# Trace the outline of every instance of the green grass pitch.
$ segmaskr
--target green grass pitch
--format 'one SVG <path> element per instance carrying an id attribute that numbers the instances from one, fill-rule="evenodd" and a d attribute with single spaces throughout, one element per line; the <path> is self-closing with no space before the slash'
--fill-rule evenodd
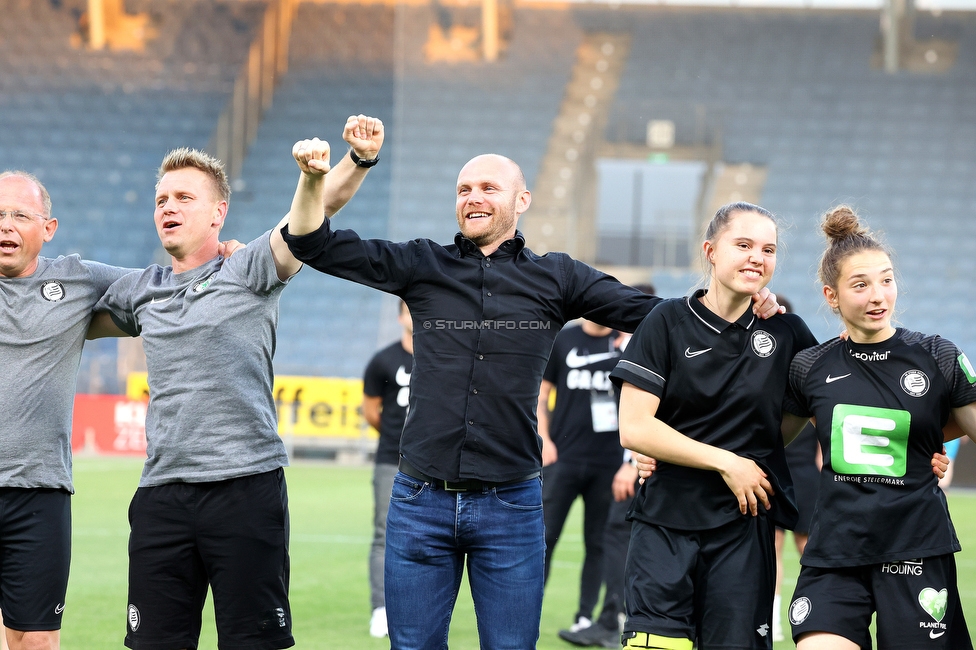
<path id="1" fill-rule="evenodd" d="M 371 470 L 367 467 L 348 467 L 319 464 L 299 464 L 287 470 L 292 532 L 291 599 L 297 648 L 331 650 L 389 648 L 388 639 L 372 639 L 368 634 L 369 609 L 367 559 L 371 530 Z M 121 647 L 125 629 L 128 515 L 127 507 L 138 481 L 142 462 L 130 459 L 76 458 L 75 465 L 76 495 L 73 500 L 73 558 L 62 632 L 63 650 L 94 650 Z M 554 558 L 552 572 L 545 597 L 539 650 L 573 648 L 556 637 L 558 630 L 569 626 L 576 604 L 582 549 L 580 510 L 577 503 Z M 957 557 L 960 590 L 972 630 L 976 628 L 976 493 L 954 493 L 949 498 L 954 521 L 964 549 Z M 476 626 L 468 588 L 463 584 L 451 627 L 450 648 L 460 650 L 478 649 Z M 796 554 L 788 537 L 784 599 L 788 602 L 797 572 Z M 217 648 L 212 611 L 208 600 L 200 646 L 202 650 Z M 776 644 L 776 650 L 795 647 L 789 642 Z"/>

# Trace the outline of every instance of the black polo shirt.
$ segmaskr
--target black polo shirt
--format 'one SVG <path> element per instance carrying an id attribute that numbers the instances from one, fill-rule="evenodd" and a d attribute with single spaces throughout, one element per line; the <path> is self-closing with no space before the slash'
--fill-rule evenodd
<path id="1" fill-rule="evenodd" d="M 893 337 L 880 343 L 863 344 L 835 339 L 799 354 L 792 364 L 786 408 L 799 416 L 815 416 L 818 436 L 824 455 L 817 506 L 801 564 L 814 567 L 858 566 L 936 556 L 961 549 L 949 515 L 946 499 L 931 468 L 931 456 L 943 446 L 943 429 L 951 410 L 976 401 L 976 373 L 965 355 L 951 341 L 899 328 Z"/>
<path id="2" fill-rule="evenodd" d="M 364 395 L 381 398 L 382 411 L 380 419 L 379 440 L 375 458 L 376 464 L 391 464 L 396 465 L 399 461 L 399 445 L 402 430 L 406 416 L 409 399 L 412 362 L 412 355 L 404 349 L 401 341 L 397 341 L 376 353 L 367 365 L 364 374 Z"/>
<path id="3" fill-rule="evenodd" d="M 698 299 L 706 292 L 699 291 L 693 296 L 665 301 L 656 307 L 640 326 L 610 378 L 618 385 L 624 381 L 662 398 L 656 417 L 690 438 L 754 460 L 765 470 L 775 490 L 770 515 L 778 526 L 792 528 L 797 516 L 790 474 L 786 462 L 781 432 L 782 410 L 790 363 L 796 353 L 817 343 L 802 319 L 794 314 L 778 315 L 762 322 L 748 309 L 735 323 L 729 323 L 706 308 Z M 641 487 L 629 514 L 634 519 L 683 531 L 716 528 L 741 516 L 736 498 L 718 472 L 659 462 L 657 470 Z"/>
<path id="4" fill-rule="evenodd" d="M 397 295 L 407 303 L 414 323 L 414 359 L 409 410 L 401 439 L 400 453 L 419 470 L 440 480 L 476 479 L 501 482 L 541 470 L 541 441 L 536 430 L 536 409 L 542 374 L 556 335 L 567 321 L 580 317 L 624 331 L 632 331 L 660 299 L 619 283 L 616 279 L 562 253 L 536 254 L 526 248 L 520 232 L 487 258 L 474 243 L 457 234 L 454 245 L 443 246 L 424 238 L 398 244 L 383 240 L 362 240 L 353 230 L 331 230 L 328 218 L 319 230 L 297 238 L 288 234 L 286 226 L 281 233 L 296 258 L 321 271 Z"/>
<path id="5" fill-rule="evenodd" d="M 557 335 L 543 377 L 555 386 L 556 400 L 550 419 L 549 434 L 556 448 L 559 462 L 594 464 L 619 468 L 623 457 L 617 425 L 617 391 L 608 377 L 622 355 L 616 344 L 620 334 L 614 331 L 604 336 L 592 336 L 576 325 L 565 328 Z"/>

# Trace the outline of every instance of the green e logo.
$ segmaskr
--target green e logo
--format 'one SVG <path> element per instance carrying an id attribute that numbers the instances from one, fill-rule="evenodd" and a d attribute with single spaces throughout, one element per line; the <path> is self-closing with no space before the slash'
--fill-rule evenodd
<path id="1" fill-rule="evenodd" d="M 834 406 L 831 433 L 831 465 L 836 474 L 863 474 L 893 477 L 903 477 L 907 470 L 907 446 L 912 415 L 907 411 L 842 404 Z"/>

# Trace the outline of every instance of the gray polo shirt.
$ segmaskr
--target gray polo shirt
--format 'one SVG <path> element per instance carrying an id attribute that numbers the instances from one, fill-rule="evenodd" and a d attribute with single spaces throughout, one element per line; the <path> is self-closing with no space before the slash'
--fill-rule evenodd
<path id="1" fill-rule="evenodd" d="M 262 473 L 289 464 L 284 446 L 277 432 L 276 412 L 272 392 L 273 368 L 279 296 L 286 283 L 278 279 L 270 245 L 270 230 L 228 259 L 218 257 L 190 271 L 175 274 L 171 267 L 152 266 L 124 277 L 110 287 L 95 309 L 109 311 L 116 324 L 128 334 L 142 337 L 147 358 L 150 399 L 146 421 L 147 457 L 140 483 L 141 488 L 175 482 L 209 482 Z"/>
<path id="2" fill-rule="evenodd" d="M 0 488 L 59 488 L 73 492 L 71 473 L 71 430 L 76 378 L 86 333 L 92 317 L 92 308 L 111 284 L 131 270 L 82 260 L 76 255 L 52 259 L 39 257 L 37 269 L 29 277 L 17 278 L 0 277 L 0 364 L 5 380 L 0 399 Z"/>

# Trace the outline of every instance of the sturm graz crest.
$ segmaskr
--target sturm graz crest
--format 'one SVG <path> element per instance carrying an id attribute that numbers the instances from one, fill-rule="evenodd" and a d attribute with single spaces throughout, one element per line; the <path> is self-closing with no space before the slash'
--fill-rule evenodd
<path id="1" fill-rule="evenodd" d="M 761 357 L 769 357 L 774 351 L 776 347 L 775 339 L 767 332 L 763 330 L 758 330 L 753 333 L 751 341 L 754 352 Z"/>
<path id="2" fill-rule="evenodd" d="M 54 280 L 43 282 L 41 289 L 41 294 L 44 299 L 53 302 L 61 301 L 65 296 L 65 289 L 63 284 L 60 281 Z"/>

